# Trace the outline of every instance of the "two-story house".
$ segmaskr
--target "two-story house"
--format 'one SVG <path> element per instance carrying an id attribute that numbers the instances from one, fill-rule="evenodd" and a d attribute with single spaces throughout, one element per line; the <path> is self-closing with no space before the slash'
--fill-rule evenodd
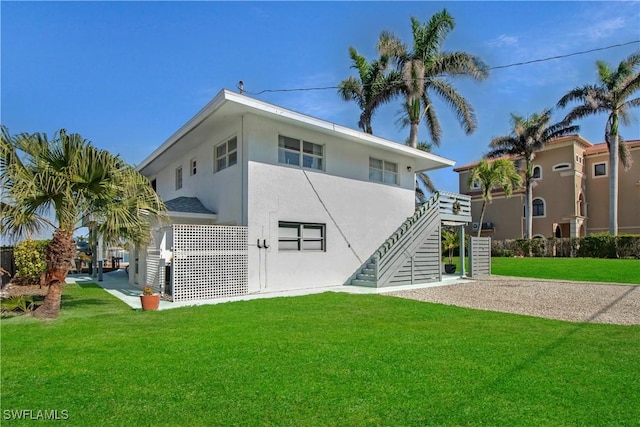
<path id="1" fill-rule="evenodd" d="M 375 277 L 378 266 L 368 260 L 390 236 L 398 236 L 411 227 L 397 228 L 415 215 L 415 172 L 453 166 L 453 161 L 394 142 L 289 110 L 223 89 L 215 98 L 141 163 L 137 169 L 149 179 L 160 197 L 166 202 L 172 225 L 160 229 L 149 251 L 137 250 L 132 258 L 130 281 L 139 285 L 164 282 L 177 300 L 217 297 L 259 292 L 340 285 L 351 282 L 381 286 L 382 275 Z M 439 219 L 428 229 L 431 239 L 437 232 L 436 253 L 440 270 Z M 441 210 L 455 201 L 455 195 L 439 196 Z M 464 209 L 468 209 L 468 198 L 461 197 L 463 211 L 455 219 L 465 222 Z M 408 255 L 398 251 L 402 257 L 390 264 L 395 269 Z M 433 279 L 412 275 L 411 281 Z M 411 271 L 417 273 L 417 264 L 412 264 Z M 171 271 L 161 267 L 171 263 Z"/>
<path id="2" fill-rule="evenodd" d="M 535 154 L 533 162 L 533 174 L 534 178 L 532 215 L 533 221 L 532 237 L 578 237 L 608 231 L 609 199 L 609 158 L 606 143 L 593 144 L 578 135 L 571 135 L 555 139 Z M 482 197 L 477 183 L 468 184 L 469 171 L 478 163 L 474 162 L 454 169 L 459 175 L 459 192 L 472 196 L 472 216 L 475 220 L 467 230 L 475 235 L 481 226 L 482 234 L 498 240 L 524 237 L 525 224 L 524 211 L 524 189 L 517 190 L 507 199 L 500 190 L 494 190 L 492 203 L 487 206 L 482 225 L 478 221 L 482 204 Z M 640 141 L 630 141 L 626 143 L 635 164 L 628 170 L 619 167 L 619 232 L 635 234 L 640 233 L 640 168 L 637 164 L 640 160 Z M 524 167 L 523 160 L 513 159 L 518 167 Z"/>

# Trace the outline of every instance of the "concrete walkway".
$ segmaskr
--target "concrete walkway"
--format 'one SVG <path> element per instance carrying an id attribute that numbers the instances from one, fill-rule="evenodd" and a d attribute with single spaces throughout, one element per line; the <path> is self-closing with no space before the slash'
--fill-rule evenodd
<path id="1" fill-rule="evenodd" d="M 442 282 L 434 282 L 422 284 L 382 288 L 373 288 L 341 285 L 327 287 L 267 292 L 267 291 L 240 296 L 204 300 L 180 302 L 160 301 L 159 310 L 163 310 L 188 306 L 208 305 L 236 301 L 252 300 L 252 299 L 299 296 L 327 292 L 345 292 L 355 294 L 381 294 L 405 290 L 419 289 L 438 286 L 449 285 L 470 281 L 455 275 L 445 275 Z M 67 278 L 67 283 L 95 283 L 109 293 L 122 301 L 134 309 L 141 309 L 141 303 L 139 297 L 142 293 L 141 289 L 129 283 L 127 274 L 124 269 L 103 274 L 103 280 L 99 281 L 87 274 L 70 274 Z"/>

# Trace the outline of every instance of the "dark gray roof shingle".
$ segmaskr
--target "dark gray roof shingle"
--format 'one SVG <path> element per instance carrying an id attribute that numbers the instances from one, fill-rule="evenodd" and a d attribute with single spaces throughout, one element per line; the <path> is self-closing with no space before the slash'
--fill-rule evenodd
<path id="1" fill-rule="evenodd" d="M 197 197 L 177 197 L 179 198 L 172 199 L 165 202 L 168 211 L 172 212 L 195 213 L 207 214 L 211 214 L 215 215 L 215 213 L 205 207 Z"/>

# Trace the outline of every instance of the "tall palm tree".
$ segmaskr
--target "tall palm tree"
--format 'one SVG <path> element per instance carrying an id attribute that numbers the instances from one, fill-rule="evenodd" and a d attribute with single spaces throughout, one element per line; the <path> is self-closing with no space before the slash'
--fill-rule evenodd
<path id="1" fill-rule="evenodd" d="M 610 235 L 618 235 L 618 162 L 621 161 L 625 170 L 631 166 L 631 158 L 619 132 L 619 123 L 629 126 L 631 117 L 629 109 L 640 106 L 640 98 L 631 98 L 640 88 L 640 52 L 636 52 L 621 62 L 616 70 L 612 70 L 608 64 L 602 61 L 597 61 L 598 75 L 598 82 L 594 85 L 587 85 L 575 88 L 562 97 L 558 103 L 558 107 L 564 107 L 575 100 L 581 103 L 567 114 L 565 121 L 572 122 L 588 116 L 603 113 L 608 114 L 605 130 L 605 139 L 609 153 L 609 227 Z"/>
<path id="2" fill-rule="evenodd" d="M 482 225 L 487 204 L 492 203 L 492 191 L 496 188 L 501 188 L 507 198 L 511 195 L 514 189 L 519 188 L 522 184 L 522 178 L 517 171 L 513 162 L 507 159 L 503 158 L 492 161 L 481 160 L 478 165 L 471 169 L 468 181 L 470 187 L 474 182 L 478 182 L 481 189 L 483 202 L 480 216 L 478 232 L 478 237 L 480 237 L 482 229 Z"/>
<path id="3" fill-rule="evenodd" d="M 443 52 L 442 47 L 446 37 L 455 26 L 453 18 L 444 8 L 441 12 L 434 14 L 428 23 L 422 24 L 415 18 L 411 18 L 413 45 L 411 50 L 393 33 L 386 31 L 382 32 L 378 44 L 378 49 L 381 55 L 393 58 L 402 80 L 401 86 L 396 90 L 404 96 L 402 112 L 406 118 L 405 123 L 410 126 L 410 146 L 416 148 L 418 143 L 418 125 L 424 120 L 434 144 L 439 147 L 442 131 L 431 97 L 431 92 L 442 99 L 453 111 L 467 134 L 471 133 L 476 129 L 477 121 L 474 109 L 467 100 L 458 93 L 445 77 L 468 76 L 480 82 L 488 76 L 488 66 L 478 57 L 465 52 Z"/>
<path id="4" fill-rule="evenodd" d="M 551 109 L 547 109 L 539 113 L 535 113 L 527 119 L 511 113 L 512 130 L 510 135 L 495 138 L 489 143 L 490 151 L 485 157 L 494 158 L 509 155 L 523 159 L 525 163 L 524 172 L 525 196 L 525 217 L 526 221 L 525 238 L 532 239 L 532 194 L 533 172 L 533 160 L 535 156 L 535 152 L 541 149 L 551 140 L 558 137 L 578 132 L 579 126 L 571 126 L 564 122 L 549 125 L 551 118 Z"/>
<path id="5" fill-rule="evenodd" d="M 61 295 L 69 267 L 76 251 L 76 247 L 73 241 L 73 231 L 90 217 L 106 243 L 114 243 L 125 239 L 137 244 L 144 244 L 149 240 L 151 221 L 161 218 L 165 209 L 163 203 L 152 189 L 147 179 L 117 156 L 96 148 L 78 134 L 70 134 L 61 129 L 51 141 L 45 134 L 22 134 L 12 138 L 3 126 L 0 155 L 0 181 L 5 189 L 3 215 L 0 221 L 0 231 L 17 237 L 31 231 L 39 231 L 48 226 L 54 229 L 53 237 L 45 249 L 45 258 L 47 265 L 46 282 L 49 288 L 44 303 L 33 314 L 38 317 L 55 318 L 59 314 Z"/>
<path id="6" fill-rule="evenodd" d="M 360 129 L 372 135 L 373 131 L 371 123 L 373 115 L 376 109 L 383 104 L 391 100 L 396 91 L 395 87 L 398 86 L 399 78 L 395 72 L 387 70 L 388 66 L 388 57 L 383 55 L 378 59 L 368 62 L 366 58 L 358 53 L 355 48 L 349 47 L 349 53 L 353 63 L 352 67 L 358 71 L 358 78 L 351 76 L 344 80 L 339 85 L 338 92 L 345 101 L 349 101 L 354 100 L 359 106 L 361 113 L 358 125 Z"/>
<path id="7" fill-rule="evenodd" d="M 431 193 L 433 193 L 437 191 L 435 186 L 433 182 L 427 174 L 423 171 L 417 171 L 415 174 L 415 197 L 417 203 L 422 204 L 427 201 L 427 196 L 424 190 L 425 189 Z M 423 142 L 419 142 L 416 148 L 419 150 L 427 152 L 431 152 L 432 144 L 425 143 Z M 410 145 L 408 138 L 404 145 Z"/>

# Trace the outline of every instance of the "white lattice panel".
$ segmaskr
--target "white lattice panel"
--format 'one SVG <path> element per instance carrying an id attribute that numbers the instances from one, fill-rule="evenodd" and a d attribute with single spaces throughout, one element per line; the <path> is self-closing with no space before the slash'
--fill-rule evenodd
<path id="1" fill-rule="evenodd" d="M 199 225 L 189 225 L 175 224 L 173 228 L 173 301 L 184 301 L 244 295 L 248 293 L 248 264 L 247 227 Z"/>

